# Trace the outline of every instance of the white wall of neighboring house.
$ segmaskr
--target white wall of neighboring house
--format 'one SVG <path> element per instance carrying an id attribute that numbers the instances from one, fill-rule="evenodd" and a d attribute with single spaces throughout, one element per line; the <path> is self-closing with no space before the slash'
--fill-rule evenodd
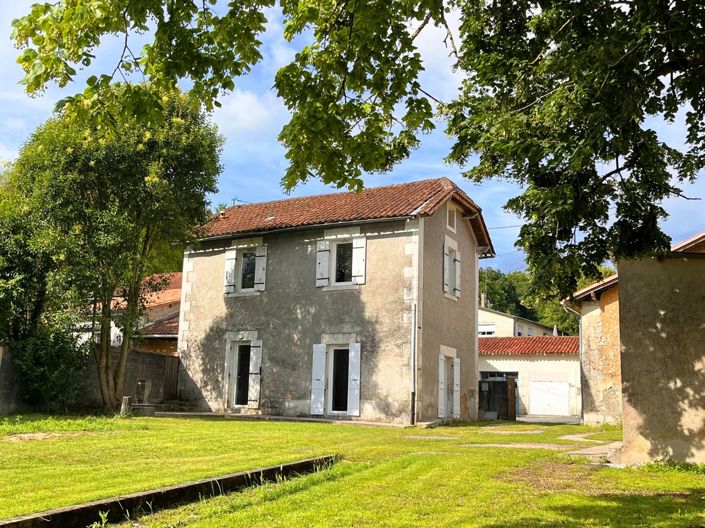
<path id="1" fill-rule="evenodd" d="M 579 416 L 581 412 L 580 367 L 579 356 L 551 356 L 543 355 L 515 356 L 503 355 L 489 356 L 481 355 L 479 363 L 479 372 L 518 372 L 518 391 L 519 415 L 538 415 Z"/>
<path id="2" fill-rule="evenodd" d="M 529 336 L 551 336 L 553 329 L 539 323 L 531 321 L 485 308 L 478 308 L 478 330 L 480 333 L 480 337 L 502 337 Z M 491 334 L 491 330 L 494 330 L 495 334 Z"/>

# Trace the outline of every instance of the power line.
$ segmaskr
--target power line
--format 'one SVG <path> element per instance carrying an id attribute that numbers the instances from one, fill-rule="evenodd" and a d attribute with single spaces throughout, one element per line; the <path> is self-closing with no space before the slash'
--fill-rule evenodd
<path id="1" fill-rule="evenodd" d="M 486 228 L 489 230 L 507 229 L 512 228 L 522 227 L 525 224 L 517 224 L 515 225 L 497 226 L 491 227 Z"/>

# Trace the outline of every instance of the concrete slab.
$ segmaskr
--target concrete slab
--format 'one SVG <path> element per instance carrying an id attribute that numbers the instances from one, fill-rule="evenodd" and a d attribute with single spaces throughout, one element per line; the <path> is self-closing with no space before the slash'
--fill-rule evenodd
<path id="1" fill-rule="evenodd" d="M 573 441 L 598 444 L 603 444 L 608 443 L 605 441 L 592 439 L 587 437 L 595 433 L 580 433 L 576 434 L 565 435 L 560 437 L 558 439 Z"/>
<path id="2" fill-rule="evenodd" d="M 458 438 L 450 436 L 430 435 L 408 435 L 404 438 L 415 440 L 458 440 Z"/>
<path id="3" fill-rule="evenodd" d="M 609 460 L 612 455 L 619 451 L 622 446 L 622 442 L 613 442 L 597 446 L 593 446 L 572 451 L 568 453 L 568 456 L 579 456 L 588 458 L 595 461 L 603 462 Z"/>

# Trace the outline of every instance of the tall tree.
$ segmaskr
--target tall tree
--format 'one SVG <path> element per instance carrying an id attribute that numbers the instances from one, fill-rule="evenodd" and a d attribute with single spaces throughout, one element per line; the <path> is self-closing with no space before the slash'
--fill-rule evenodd
<path id="1" fill-rule="evenodd" d="M 598 264 L 610 257 L 634 256 L 648 250 L 666 250 L 670 241 L 658 225 L 666 215 L 661 200 L 681 194 L 676 181 L 693 180 L 705 164 L 705 56 L 702 44 L 705 3 L 692 1 L 630 0 L 607 2 L 600 0 L 539 2 L 535 0 L 389 0 L 374 2 L 327 0 L 282 0 L 285 38 L 307 35 L 294 60 L 279 71 L 274 85 L 293 115 L 280 134 L 290 164 L 282 182 L 288 189 L 314 175 L 329 183 L 360 189 L 363 173 L 389 170 L 419 144 L 419 135 L 433 128 L 434 105 L 448 121 L 447 132 L 456 140 L 447 159 L 466 168 L 464 175 L 476 181 L 502 177 L 523 185 L 523 194 L 509 201 L 506 207 L 526 219 L 517 243 L 527 254 L 528 268 L 547 296 L 564 295 L 574 291 L 579 275 L 598 276 Z M 121 108 L 111 95 L 110 84 L 127 82 L 137 70 L 159 89 L 170 88 L 185 78 L 198 98 L 209 107 L 261 58 L 259 36 L 265 28 L 264 11 L 274 0 L 250 0 L 219 6 L 216 0 L 61 0 L 32 6 L 30 14 L 14 22 L 14 39 L 22 51 L 18 60 L 26 73 L 24 80 L 28 93 L 38 93 L 52 81 L 64 86 L 74 78 L 77 67 L 92 68 L 95 48 L 107 34 L 124 36 L 123 53 L 114 67 L 89 77 L 83 92 L 62 101 L 70 113 L 88 113 L 100 122 Z M 419 75 L 424 66 L 417 44 L 417 36 L 432 24 L 445 29 L 445 42 L 465 80 L 455 100 L 440 101 L 429 86 L 420 86 Z M 139 85 L 129 86 L 124 108 L 153 121 L 163 114 L 159 98 Z M 686 114 L 687 144 L 684 148 L 664 142 L 650 125 L 649 116 L 673 121 L 680 110 Z M 461 13 L 460 33 L 454 35 L 445 18 L 451 9 Z M 130 36 L 147 32 L 149 41 L 142 51 L 132 52 Z M 480 163 L 467 169 L 466 165 L 476 153 Z"/>
<path id="2" fill-rule="evenodd" d="M 154 248 L 168 243 L 187 240 L 196 235 L 195 227 L 207 218 L 209 205 L 206 194 L 216 191 L 216 180 L 220 171 L 219 156 L 221 140 L 197 101 L 180 94 L 163 98 L 165 117 L 158 125 L 147 125 L 130 117 L 116 122 L 109 128 L 96 128 L 88 122 L 64 116 L 52 118 L 35 132 L 23 147 L 12 169 L 16 187 L 27 199 L 34 213 L 44 219 L 47 233 L 61 241 L 62 268 L 67 270 L 67 279 L 81 296 L 81 302 L 99 330 L 100 342 L 95 354 L 103 400 L 107 407 L 116 408 L 123 391 L 126 365 L 145 297 L 150 288 L 158 288 L 160 284 L 145 284 L 144 279 L 154 258 Z M 122 329 L 123 338 L 116 361 L 111 350 L 111 332 L 113 324 Z"/>

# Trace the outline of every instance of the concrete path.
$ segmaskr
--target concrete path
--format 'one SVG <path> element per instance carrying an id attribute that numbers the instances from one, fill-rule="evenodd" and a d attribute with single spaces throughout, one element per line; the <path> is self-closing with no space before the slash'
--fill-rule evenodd
<path id="1" fill-rule="evenodd" d="M 622 442 L 613 442 L 597 446 L 593 446 L 572 451 L 568 453 L 568 456 L 578 456 L 585 457 L 598 462 L 603 462 L 610 459 L 610 457 L 622 447 Z"/>
<path id="2" fill-rule="evenodd" d="M 599 444 L 604 444 L 608 442 L 601 440 L 597 440 L 589 438 L 588 437 L 596 433 L 578 433 L 574 434 L 566 435 L 559 437 L 559 439 L 580 442 L 592 443 Z"/>

